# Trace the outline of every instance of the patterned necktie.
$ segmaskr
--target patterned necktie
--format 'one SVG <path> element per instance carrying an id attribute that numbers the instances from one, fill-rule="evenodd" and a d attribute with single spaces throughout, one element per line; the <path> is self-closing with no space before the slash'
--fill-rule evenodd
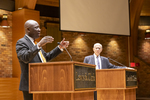
<path id="1" fill-rule="evenodd" d="M 41 49 L 39 52 L 39 53 L 43 62 L 46 62 L 46 60 L 42 53 Z M 36 43 L 38 42 L 34 41 L 35 44 L 38 44 Z"/>
<path id="2" fill-rule="evenodd" d="M 100 63 L 97 55 L 96 59 L 97 57 L 97 61 L 98 69 L 100 69 Z"/>

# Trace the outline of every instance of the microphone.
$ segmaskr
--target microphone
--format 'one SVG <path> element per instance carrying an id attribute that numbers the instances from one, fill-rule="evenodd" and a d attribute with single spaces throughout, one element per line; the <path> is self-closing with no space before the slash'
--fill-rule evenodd
<path id="1" fill-rule="evenodd" d="M 70 57 L 70 58 L 72 62 L 72 58 L 70 54 L 66 48 L 62 45 Z M 57 42 L 58 45 L 61 45 L 60 42 Z"/>
<path id="2" fill-rule="evenodd" d="M 108 57 L 108 59 L 112 60 L 112 61 L 116 62 L 116 63 L 126 67 L 126 66 L 112 59 Z"/>

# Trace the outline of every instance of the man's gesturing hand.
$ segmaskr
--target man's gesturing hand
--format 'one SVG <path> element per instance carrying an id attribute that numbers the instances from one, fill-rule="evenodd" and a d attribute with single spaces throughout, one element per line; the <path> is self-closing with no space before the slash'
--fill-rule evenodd
<path id="1" fill-rule="evenodd" d="M 59 46 L 61 50 L 62 49 L 68 47 L 69 43 L 69 41 L 65 41 L 65 39 L 64 37 L 62 41 L 61 41 Z"/>
<path id="2" fill-rule="evenodd" d="M 46 36 L 44 37 L 39 41 L 37 45 L 40 47 L 41 47 L 48 43 L 52 43 L 54 40 L 55 39 L 51 36 Z"/>

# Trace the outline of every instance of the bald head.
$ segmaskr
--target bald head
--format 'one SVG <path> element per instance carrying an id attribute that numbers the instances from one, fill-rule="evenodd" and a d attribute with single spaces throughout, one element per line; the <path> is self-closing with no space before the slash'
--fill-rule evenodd
<path id="1" fill-rule="evenodd" d="M 28 31 L 26 30 L 34 24 L 34 23 L 38 23 L 34 20 L 27 20 L 24 25 L 25 31 Z"/>
<path id="2" fill-rule="evenodd" d="M 25 33 L 34 39 L 38 38 L 40 35 L 41 28 L 40 30 L 39 25 L 35 20 L 27 20 L 24 25 L 25 31 Z"/>

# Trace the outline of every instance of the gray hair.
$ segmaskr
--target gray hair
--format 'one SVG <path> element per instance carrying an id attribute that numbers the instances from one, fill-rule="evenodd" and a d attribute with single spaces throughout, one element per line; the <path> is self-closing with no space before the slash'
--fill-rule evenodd
<path id="1" fill-rule="evenodd" d="M 93 47 L 93 48 L 97 45 L 101 46 L 101 47 L 103 46 L 99 43 L 95 43 Z"/>

